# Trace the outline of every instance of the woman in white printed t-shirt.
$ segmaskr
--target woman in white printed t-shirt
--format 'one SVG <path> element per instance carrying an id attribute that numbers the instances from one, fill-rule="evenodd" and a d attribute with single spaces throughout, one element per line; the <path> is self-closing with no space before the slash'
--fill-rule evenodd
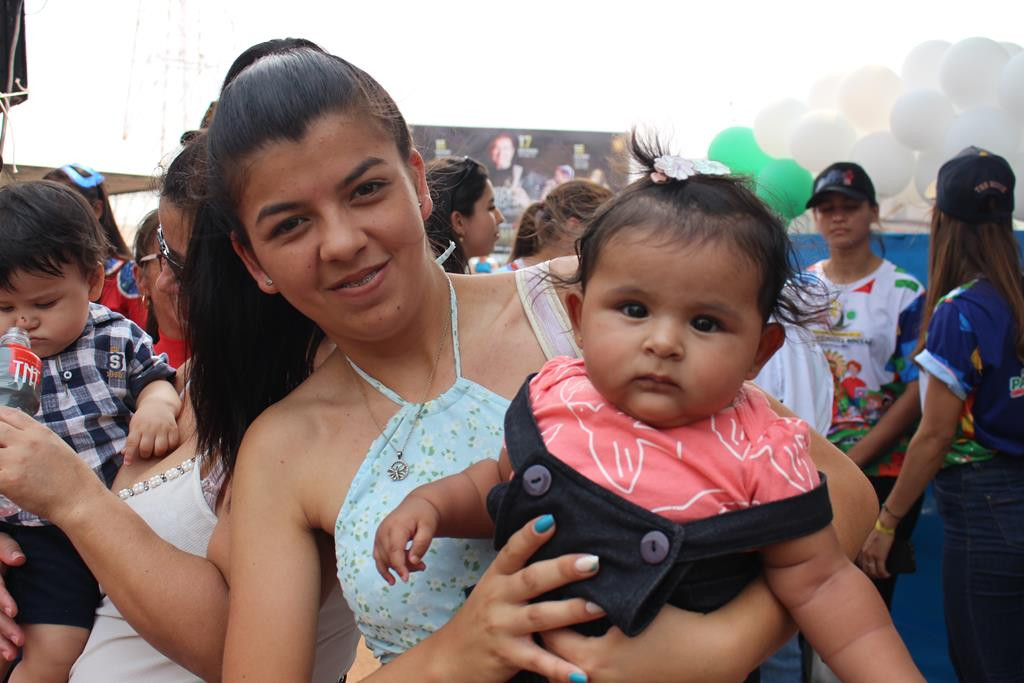
<path id="1" fill-rule="evenodd" d="M 828 246 L 829 257 L 812 265 L 809 270 L 822 279 L 831 297 L 827 318 L 813 329 L 832 370 L 834 386 L 832 421 L 827 437 L 861 467 L 874 487 L 880 501 L 884 501 L 900 472 L 909 439 L 920 416 L 917 386 L 918 370 L 910 357 L 917 343 L 924 299 L 924 286 L 916 277 L 874 253 L 871 247 L 871 226 L 879 221 L 879 210 L 872 182 L 862 167 L 851 162 L 837 162 L 828 167 L 815 180 L 813 194 L 807 205 L 812 208 L 816 226 Z M 889 558 L 891 578 L 875 582 L 890 609 L 897 574 L 914 571 L 913 550 L 909 539 L 921 507 L 919 499 L 897 527 L 895 548 Z"/>

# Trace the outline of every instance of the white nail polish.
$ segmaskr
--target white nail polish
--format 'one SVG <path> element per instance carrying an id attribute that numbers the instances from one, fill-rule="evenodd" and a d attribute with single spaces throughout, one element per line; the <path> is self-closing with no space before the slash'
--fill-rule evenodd
<path id="1" fill-rule="evenodd" d="M 575 567 L 578 571 L 586 573 L 592 573 L 597 571 L 599 567 L 599 558 L 595 555 L 586 555 L 577 559 L 574 564 Z"/>

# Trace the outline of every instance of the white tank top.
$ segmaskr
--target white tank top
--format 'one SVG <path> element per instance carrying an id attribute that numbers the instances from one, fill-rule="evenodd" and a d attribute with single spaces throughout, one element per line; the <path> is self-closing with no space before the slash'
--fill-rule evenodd
<path id="1" fill-rule="evenodd" d="M 145 641 L 123 617 L 105 594 L 96 614 L 96 620 L 85 648 L 71 671 L 70 683 L 147 681 L 151 683 L 199 683 L 201 679 L 170 660 Z M 127 500 L 126 504 L 135 510 L 160 537 L 180 549 L 196 555 L 205 556 L 217 518 L 204 496 L 199 466 L 182 476 Z M 336 586 L 320 611 L 317 636 L 315 671 L 311 680 L 315 683 L 336 683 L 354 659 L 358 633 L 351 613 Z"/>

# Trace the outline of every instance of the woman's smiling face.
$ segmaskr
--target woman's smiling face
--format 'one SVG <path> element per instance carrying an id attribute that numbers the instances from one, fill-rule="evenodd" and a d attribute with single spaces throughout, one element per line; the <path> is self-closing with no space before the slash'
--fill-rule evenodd
<path id="1" fill-rule="evenodd" d="M 384 337 L 405 319 L 424 295 L 423 270 L 431 266 L 422 222 L 431 209 L 420 156 L 415 152 L 407 159 L 400 154 L 393 140 L 366 118 L 343 113 L 330 113 L 314 121 L 300 141 L 278 140 L 265 145 L 241 164 L 237 212 L 250 244 L 236 246 L 258 286 L 267 294 L 279 294 L 332 336 L 367 340 Z"/>

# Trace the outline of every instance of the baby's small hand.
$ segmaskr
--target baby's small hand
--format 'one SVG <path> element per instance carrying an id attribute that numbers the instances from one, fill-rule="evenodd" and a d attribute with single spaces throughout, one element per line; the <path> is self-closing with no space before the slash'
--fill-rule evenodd
<path id="1" fill-rule="evenodd" d="M 179 446 L 179 434 L 175 412 L 171 406 L 163 402 L 157 401 L 140 405 L 130 421 L 129 431 L 124 448 L 124 464 L 131 464 L 136 457 L 146 458 L 163 456 Z"/>
<path id="2" fill-rule="evenodd" d="M 414 495 L 405 498 L 401 504 L 381 522 L 376 533 L 373 554 L 377 570 L 389 585 L 396 584 L 391 572 L 392 568 L 403 581 L 408 581 L 410 571 L 421 571 L 426 569 L 422 559 L 427 550 L 439 523 L 439 515 L 437 510 L 429 501 Z M 412 542 L 412 546 L 407 549 L 410 538 Z"/>

